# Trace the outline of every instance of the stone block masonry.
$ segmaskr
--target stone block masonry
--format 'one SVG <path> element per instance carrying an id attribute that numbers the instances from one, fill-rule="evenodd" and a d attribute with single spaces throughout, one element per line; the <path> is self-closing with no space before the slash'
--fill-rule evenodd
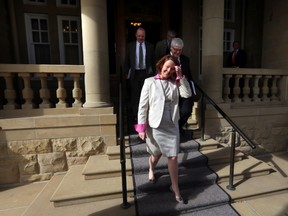
<path id="1" fill-rule="evenodd" d="M 56 173 L 66 172 L 70 166 L 78 164 L 85 164 L 90 155 L 105 154 L 107 145 L 105 142 L 103 137 L 99 136 L 84 136 L 86 137 L 68 138 L 44 139 L 17 141 L 9 141 L 6 143 L 1 142 L 0 147 L 1 151 L 0 156 L 0 172 L 1 176 L 0 180 L 0 184 L 9 184 L 48 180 Z"/>

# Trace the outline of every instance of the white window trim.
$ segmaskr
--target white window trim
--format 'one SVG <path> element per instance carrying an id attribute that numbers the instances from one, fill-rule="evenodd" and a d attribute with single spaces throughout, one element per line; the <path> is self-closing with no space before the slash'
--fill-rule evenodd
<path id="1" fill-rule="evenodd" d="M 231 34 L 231 39 L 230 43 L 231 41 L 231 47 L 230 45 L 229 50 L 222 50 L 225 52 L 231 52 L 233 49 L 233 43 L 235 39 L 235 30 L 233 29 L 224 29 L 224 33 L 226 34 L 226 32 L 230 32 Z M 227 42 L 225 41 L 227 40 L 224 41 L 223 42 L 223 43 Z M 222 39 L 224 40 L 224 38 Z"/>
<path id="2" fill-rule="evenodd" d="M 235 0 L 228 0 L 226 1 L 231 1 L 232 7 L 231 11 L 232 9 L 232 15 L 231 19 L 226 19 L 224 16 L 225 22 L 235 22 Z M 224 9 L 225 11 L 225 8 Z"/>
<path id="3" fill-rule="evenodd" d="M 24 5 L 25 4 L 36 5 L 47 5 L 47 0 L 44 1 L 46 2 L 37 2 L 39 1 L 35 2 L 32 2 L 28 0 L 23 0 Z"/>
<path id="4" fill-rule="evenodd" d="M 69 20 L 77 21 L 78 37 L 78 47 L 79 59 L 79 63 L 82 64 L 82 49 L 81 51 L 82 43 L 81 31 L 80 24 L 80 17 L 72 16 L 57 16 L 58 34 L 59 46 L 60 58 L 60 62 L 61 64 L 65 64 L 65 53 L 63 37 L 62 20 L 66 19 Z"/>
<path id="5" fill-rule="evenodd" d="M 33 18 L 38 18 L 36 19 L 42 18 L 47 20 L 48 30 L 48 43 L 46 44 L 50 44 L 49 33 L 49 24 L 48 15 L 42 14 L 35 14 L 25 13 L 24 15 L 25 19 L 26 31 L 27 44 L 28 56 L 28 60 L 30 64 L 34 64 L 36 63 L 35 54 L 34 46 L 33 41 L 32 35 L 31 20 Z"/>

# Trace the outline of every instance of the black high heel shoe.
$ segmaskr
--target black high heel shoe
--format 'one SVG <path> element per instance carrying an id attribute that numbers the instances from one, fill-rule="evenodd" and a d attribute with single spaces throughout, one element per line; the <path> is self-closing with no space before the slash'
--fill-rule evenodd
<path id="1" fill-rule="evenodd" d="M 173 192 L 175 196 L 175 200 L 179 203 L 184 204 L 184 201 L 181 195 L 180 197 L 176 196 L 176 195 L 171 185 L 170 188 L 169 188 L 171 192 Z"/>

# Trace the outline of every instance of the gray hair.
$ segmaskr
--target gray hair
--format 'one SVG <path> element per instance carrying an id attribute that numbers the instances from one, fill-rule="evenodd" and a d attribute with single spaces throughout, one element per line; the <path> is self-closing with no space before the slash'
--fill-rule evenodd
<path id="1" fill-rule="evenodd" d="M 184 46 L 183 40 L 180 38 L 176 38 L 172 39 L 171 43 L 171 47 L 182 49 Z"/>

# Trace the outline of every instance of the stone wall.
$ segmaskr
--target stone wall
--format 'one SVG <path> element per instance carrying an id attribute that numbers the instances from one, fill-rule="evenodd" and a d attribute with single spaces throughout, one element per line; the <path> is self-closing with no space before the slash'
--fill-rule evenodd
<path id="1" fill-rule="evenodd" d="M 49 180 L 55 173 L 66 172 L 70 166 L 78 164 L 85 164 L 90 155 L 104 154 L 106 150 L 106 144 L 101 136 L 90 136 L 86 137 L 70 138 L 48 139 L 35 140 L 11 141 L 1 145 L 0 160 L 0 174 L 1 172 L 0 184 L 21 183 L 25 182 Z"/>
<path id="2" fill-rule="evenodd" d="M 19 110 L 11 111 L 0 110 L 0 128 L 0 184 L 10 184 L 37 181 L 49 180 L 55 173 L 66 172 L 72 165 L 79 164 L 85 164 L 90 155 L 105 154 L 107 146 L 117 145 L 116 123 L 117 125 L 116 116 L 113 112 L 113 108 L 109 107 L 106 108 L 90 108 L 49 109 Z"/>
<path id="3" fill-rule="evenodd" d="M 269 152 L 279 152 L 288 150 L 288 107 L 284 105 L 276 107 L 267 106 L 257 107 L 248 107 L 228 108 L 231 106 L 226 104 L 221 106 L 224 111 L 232 120 L 256 145 L 256 149 L 247 148 L 247 143 L 236 133 L 236 145 L 239 150 L 243 150 L 246 153 L 254 155 L 257 154 L 261 154 Z M 231 136 L 232 128 L 229 123 L 218 114 L 213 108 L 208 106 L 208 109 L 206 113 L 206 121 L 205 134 L 206 134 L 216 139 L 222 143 L 231 144 Z"/>

